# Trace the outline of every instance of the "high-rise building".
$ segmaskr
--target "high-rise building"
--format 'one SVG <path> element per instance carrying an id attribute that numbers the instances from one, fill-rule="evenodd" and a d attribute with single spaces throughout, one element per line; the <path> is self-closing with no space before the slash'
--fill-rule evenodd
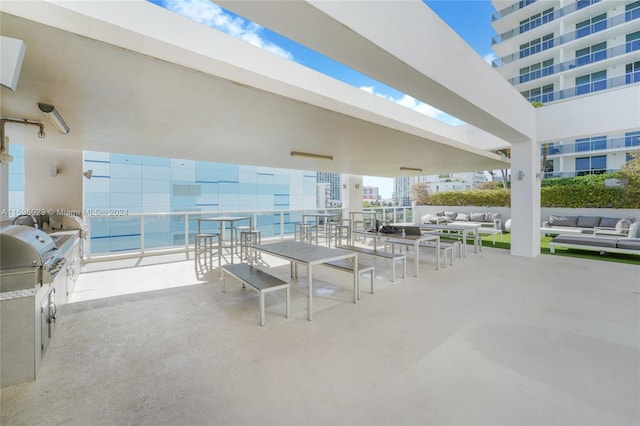
<path id="1" fill-rule="evenodd" d="M 610 91 L 640 82 L 640 1 L 563 0 L 549 1 L 526 0 L 514 1 L 502 1 L 492 0 L 497 11 L 492 18 L 493 29 L 499 34 L 492 39 L 493 50 L 499 58 L 492 62 L 494 67 L 529 101 L 550 104 L 586 96 L 597 92 Z M 618 170 L 630 157 L 630 152 L 640 148 L 640 129 L 632 129 L 616 134 L 594 134 L 550 142 L 541 147 L 545 177 L 564 177 Z"/>
<path id="2" fill-rule="evenodd" d="M 363 186 L 363 200 L 374 202 L 380 200 L 379 189 L 378 187 L 368 186 Z"/>
<path id="3" fill-rule="evenodd" d="M 411 188 L 414 183 L 422 182 L 427 184 L 430 193 L 452 191 L 473 190 L 479 183 L 487 181 L 486 175 L 482 172 L 468 172 L 461 173 L 421 176 L 402 177 L 394 179 L 395 195 L 394 200 L 397 200 L 399 206 L 411 206 Z"/>
<path id="4" fill-rule="evenodd" d="M 330 196 L 326 200 L 326 204 L 317 206 L 318 208 L 329 207 L 337 207 L 341 205 L 341 173 L 317 172 L 317 183 L 329 183 L 330 187 Z"/>

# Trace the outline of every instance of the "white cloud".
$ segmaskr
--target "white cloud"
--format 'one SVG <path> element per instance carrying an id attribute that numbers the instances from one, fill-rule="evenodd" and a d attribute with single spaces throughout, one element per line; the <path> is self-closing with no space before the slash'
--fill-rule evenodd
<path id="1" fill-rule="evenodd" d="M 491 65 L 494 60 L 498 59 L 498 56 L 494 53 L 492 52 L 487 54 L 482 58 Z"/>
<path id="2" fill-rule="evenodd" d="M 409 95 L 404 94 L 401 99 L 396 99 L 391 96 L 376 92 L 374 87 L 368 86 L 364 86 L 359 89 L 378 96 L 406 107 L 430 117 L 451 125 L 460 125 L 465 123 L 456 118 L 445 113 L 427 104 L 416 99 Z"/>
<path id="3" fill-rule="evenodd" d="M 260 32 L 264 28 L 254 23 L 239 17 L 234 17 L 225 12 L 217 5 L 208 0 L 166 0 L 164 4 L 166 8 L 172 11 L 208 26 L 240 39 L 253 45 L 292 60 L 293 56 L 290 52 L 272 43 L 265 40 L 260 36 Z"/>

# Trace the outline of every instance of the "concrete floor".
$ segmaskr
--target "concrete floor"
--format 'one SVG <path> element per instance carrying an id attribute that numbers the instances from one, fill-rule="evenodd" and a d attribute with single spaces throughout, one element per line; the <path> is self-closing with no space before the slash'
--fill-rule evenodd
<path id="1" fill-rule="evenodd" d="M 435 271 L 432 253 L 424 253 L 420 275 L 391 283 L 388 262 L 378 261 L 377 294 L 363 293 L 360 303 L 352 304 L 349 275 L 325 268 L 315 273 L 314 322 L 305 320 L 306 274 L 292 283 L 292 318 L 284 318 L 284 295 L 267 294 L 267 326 L 259 327 L 258 295 L 231 281 L 223 294 L 216 270 L 203 280 L 197 280 L 192 263 L 183 255 L 87 265 L 60 321 L 36 381 L 2 389 L 1 425 L 147 425 L 430 425 L 640 425 L 640 266 L 543 255 L 533 259 L 512 257 L 504 250 L 487 248 L 456 262 L 455 266 Z M 281 278 L 288 279 L 289 266 L 272 258 L 263 258 Z"/>

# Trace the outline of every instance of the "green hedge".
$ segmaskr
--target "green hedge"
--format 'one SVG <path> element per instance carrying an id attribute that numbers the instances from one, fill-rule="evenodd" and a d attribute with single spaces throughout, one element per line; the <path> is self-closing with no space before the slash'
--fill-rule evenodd
<path id="1" fill-rule="evenodd" d="M 568 185 L 546 186 L 541 188 L 541 207 L 593 208 L 640 208 L 640 204 L 627 197 L 621 188 L 606 187 L 602 184 L 594 185 L 576 184 L 578 185 Z M 467 206 L 510 207 L 511 196 L 510 189 L 493 190 L 453 191 L 436 193 L 430 196 L 429 201 L 431 205 Z"/>
<path id="2" fill-rule="evenodd" d="M 462 191 L 457 191 L 439 192 L 432 195 L 429 198 L 430 203 L 434 205 L 465 206 L 488 206 L 495 207 L 510 206 L 510 190 L 499 189 L 495 190 L 484 190 Z"/>

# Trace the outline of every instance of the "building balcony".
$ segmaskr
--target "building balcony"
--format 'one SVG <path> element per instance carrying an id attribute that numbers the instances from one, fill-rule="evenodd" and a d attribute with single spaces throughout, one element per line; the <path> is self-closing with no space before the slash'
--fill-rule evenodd
<path id="1" fill-rule="evenodd" d="M 605 139 L 594 138 L 590 140 L 578 141 L 574 143 L 554 143 L 548 144 L 548 150 L 547 154 L 549 158 L 556 156 L 582 154 L 587 154 L 600 151 L 609 151 L 614 150 L 621 151 L 625 151 L 630 149 L 634 150 L 640 148 L 640 134 L 630 134 L 628 135 Z M 541 155 L 544 155 L 544 147 L 541 147 Z"/>
<path id="2" fill-rule="evenodd" d="M 541 16 L 538 18 L 521 25 L 518 27 L 504 33 L 497 35 L 492 38 L 492 45 L 502 42 L 516 36 L 527 32 L 533 29 L 541 26 L 547 23 L 563 17 L 572 13 L 578 10 L 580 10 L 599 2 L 603 0 L 580 0 L 582 1 L 577 1 L 563 8 Z"/>
<path id="3" fill-rule="evenodd" d="M 562 100 L 569 99 L 574 97 L 586 95 L 600 91 L 621 87 L 628 85 L 640 83 L 640 71 L 630 73 L 609 79 L 600 80 L 562 90 L 530 96 L 526 99 L 530 102 L 534 102 L 549 103 Z"/>
<path id="4" fill-rule="evenodd" d="M 579 29 L 542 42 L 530 47 L 492 61 L 492 66 L 497 68 L 505 65 L 539 53 L 565 44 L 584 37 L 633 21 L 640 19 L 640 6 L 626 12 Z"/>
<path id="5" fill-rule="evenodd" d="M 516 86 L 520 84 L 557 74 L 562 72 L 571 70 L 593 63 L 621 56 L 640 50 L 640 40 L 635 40 L 624 44 L 586 55 L 552 66 L 542 68 L 528 73 L 513 77 L 508 80 L 510 84 Z"/>
<path id="6" fill-rule="evenodd" d="M 515 3 L 505 8 L 495 12 L 492 16 L 492 21 L 495 21 L 513 13 L 524 8 L 525 7 L 538 1 L 539 0 L 522 0 Z"/>

